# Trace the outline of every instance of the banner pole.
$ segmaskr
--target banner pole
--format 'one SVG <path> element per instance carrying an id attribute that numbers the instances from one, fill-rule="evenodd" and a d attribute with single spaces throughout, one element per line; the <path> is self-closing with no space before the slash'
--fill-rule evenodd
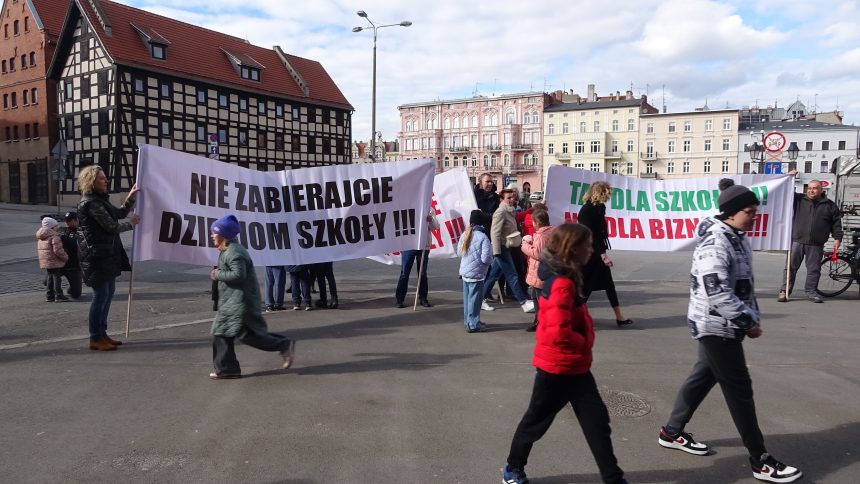
<path id="1" fill-rule="evenodd" d="M 785 281 L 786 293 L 785 293 L 787 301 L 789 297 L 789 288 L 790 270 L 791 248 L 786 253 Z"/>
<path id="2" fill-rule="evenodd" d="M 129 286 L 127 306 L 127 314 L 125 330 L 125 337 L 128 338 L 130 329 L 131 310 L 133 297 L 133 291 L 134 271 L 136 263 L 132 261 L 131 266 Z M 132 245 L 132 256 L 131 260 L 133 261 L 134 247 L 134 242 Z"/>
<path id="3" fill-rule="evenodd" d="M 423 272 L 425 268 L 423 263 L 424 255 L 424 249 L 419 251 L 418 276 L 418 280 L 415 297 L 413 308 L 413 311 L 417 311 L 417 308 L 420 290 Z"/>

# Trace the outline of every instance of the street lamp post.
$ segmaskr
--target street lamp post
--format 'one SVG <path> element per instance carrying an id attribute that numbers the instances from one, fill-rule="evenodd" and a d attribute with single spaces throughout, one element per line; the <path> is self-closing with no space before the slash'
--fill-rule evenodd
<path id="1" fill-rule="evenodd" d="M 357 12 L 358 16 L 366 19 L 370 27 L 355 27 L 351 30 L 355 33 L 368 29 L 373 29 L 373 57 L 372 92 L 372 134 L 370 140 L 370 156 L 375 158 L 376 115 L 376 66 L 377 34 L 378 29 L 386 27 L 397 26 L 408 27 L 412 25 L 411 21 L 405 20 L 395 24 L 376 25 L 363 10 Z"/>

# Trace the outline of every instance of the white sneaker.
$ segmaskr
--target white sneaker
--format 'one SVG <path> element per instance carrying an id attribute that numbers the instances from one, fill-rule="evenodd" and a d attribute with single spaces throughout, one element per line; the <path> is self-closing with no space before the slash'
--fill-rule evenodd
<path id="1" fill-rule="evenodd" d="M 486 302 L 482 302 L 481 309 L 481 310 L 490 311 L 494 311 L 495 309 Z"/>
<path id="2" fill-rule="evenodd" d="M 520 306 L 525 313 L 531 313 L 535 312 L 535 306 L 533 302 L 534 301 L 528 300 Z"/>

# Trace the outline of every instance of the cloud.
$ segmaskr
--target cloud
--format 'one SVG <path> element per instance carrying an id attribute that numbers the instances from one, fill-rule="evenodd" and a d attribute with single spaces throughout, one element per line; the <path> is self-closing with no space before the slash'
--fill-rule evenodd
<path id="1" fill-rule="evenodd" d="M 377 48 L 377 127 L 386 139 L 394 139 L 400 131 L 398 104 L 504 93 L 565 89 L 584 93 L 588 84 L 595 83 L 599 94 L 632 89 L 636 95 L 649 93 L 653 105 L 661 105 L 664 92 L 669 111 L 690 110 L 707 102 L 712 107 L 751 105 L 758 99 L 793 99 L 820 93 L 819 104 L 835 108 L 838 95 L 840 108 L 852 115 L 860 111 L 859 67 L 857 30 L 851 27 L 860 23 L 857 4 L 850 0 L 759 0 L 753 3 L 734 0 L 605 0 L 601 2 L 572 2 L 565 0 L 470 2 L 459 0 L 415 0 L 407 3 L 390 0 L 283 2 L 259 0 L 121 0 L 130 4 L 242 38 L 262 47 L 281 46 L 286 52 L 320 61 L 356 109 L 353 115 L 353 138 L 364 141 L 371 132 L 372 32 L 351 33 L 351 27 L 368 25 L 354 12 L 361 7 L 376 21 L 389 24 L 411 19 L 413 26 L 379 29 Z"/>

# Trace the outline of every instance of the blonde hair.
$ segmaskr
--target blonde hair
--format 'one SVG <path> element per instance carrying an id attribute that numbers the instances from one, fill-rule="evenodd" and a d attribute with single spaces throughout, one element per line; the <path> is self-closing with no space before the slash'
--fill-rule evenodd
<path id="1" fill-rule="evenodd" d="M 612 188 L 606 181 L 599 181 L 590 185 L 584 197 L 584 202 L 594 204 L 604 204 L 611 198 Z"/>
<path id="2" fill-rule="evenodd" d="M 465 255 L 470 245 L 473 235 L 473 226 L 470 226 L 466 231 L 461 239 L 460 248 L 461 255 Z"/>
<path id="3" fill-rule="evenodd" d="M 83 195 L 91 195 L 94 191 L 94 184 L 99 172 L 104 172 L 100 165 L 91 165 L 81 170 L 77 178 L 80 193 Z"/>

